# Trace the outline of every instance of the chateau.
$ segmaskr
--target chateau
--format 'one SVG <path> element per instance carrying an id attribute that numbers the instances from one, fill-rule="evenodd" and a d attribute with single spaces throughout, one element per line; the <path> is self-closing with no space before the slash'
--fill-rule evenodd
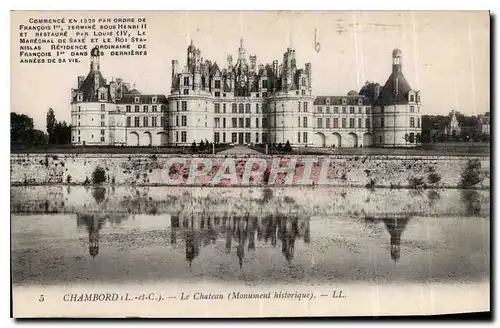
<path id="1" fill-rule="evenodd" d="M 367 83 L 359 92 L 351 91 L 345 95 L 327 96 L 314 96 L 312 90 L 312 63 L 305 63 L 302 68 L 297 65 L 294 49 L 288 47 L 280 64 L 276 59 L 270 64 L 257 64 L 257 57 L 253 55 L 248 56 L 241 38 L 236 60 L 228 54 L 225 68 L 202 58 L 200 50 L 191 42 L 187 49 L 187 64 L 180 69 L 178 60 L 172 60 L 172 79 L 170 95 L 152 94 L 143 94 L 121 79 L 117 79 L 107 83 L 100 71 L 99 50 L 95 47 L 91 52 L 90 71 L 87 76 L 79 76 L 77 88 L 72 90 L 71 112 L 72 120 L 72 144 L 77 145 L 114 145 L 137 146 L 188 145 L 207 140 L 211 142 L 240 144 L 283 143 L 289 141 L 292 146 L 313 147 L 414 147 L 416 137 L 421 131 L 422 106 L 420 100 L 420 93 L 410 87 L 402 72 L 402 52 L 397 49 L 392 52 L 392 72 L 384 86 L 374 83 Z"/>

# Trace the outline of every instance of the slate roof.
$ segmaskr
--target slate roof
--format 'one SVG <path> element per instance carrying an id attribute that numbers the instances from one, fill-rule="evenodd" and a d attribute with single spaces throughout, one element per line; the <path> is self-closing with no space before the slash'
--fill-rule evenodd
<path id="1" fill-rule="evenodd" d="M 349 96 L 345 95 L 347 96 L 317 96 L 314 101 L 314 105 L 326 105 L 326 100 L 329 99 L 330 101 L 329 106 L 354 106 L 358 106 L 358 99 L 362 99 L 362 104 L 363 106 L 367 106 L 371 105 L 369 100 L 367 97 L 358 95 L 354 96 Z M 342 103 L 342 99 L 346 99 L 346 104 L 344 105 Z"/>
<path id="2" fill-rule="evenodd" d="M 375 104 L 380 106 L 391 105 L 408 104 L 408 98 L 407 96 L 408 92 L 412 90 L 406 79 L 400 70 L 392 73 L 385 84 L 382 88 L 380 92 L 379 97 L 376 99 Z M 396 88 L 395 88 L 397 82 L 397 86 L 398 94 L 395 93 Z"/>
<path id="3" fill-rule="evenodd" d="M 106 82 L 102 75 L 99 71 L 91 71 L 87 76 L 83 82 L 78 90 L 80 92 L 83 94 L 83 102 L 94 102 L 98 101 L 97 90 L 101 87 L 106 87 Z M 96 87 L 96 82 L 95 78 L 96 74 L 98 77 L 98 84 Z M 75 98 L 76 100 L 76 95 Z"/>
<path id="4" fill-rule="evenodd" d="M 122 104 L 153 104 L 152 99 L 155 95 L 157 98 L 157 103 L 155 104 L 165 104 L 167 103 L 167 99 L 165 95 L 157 95 L 151 94 L 147 95 L 143 94 L 125 94 L 121 99 L 117 99 L 115 103 Z M 135 103 L 134 100 L 135 97 L 139 97 L 139 103 Z"/>

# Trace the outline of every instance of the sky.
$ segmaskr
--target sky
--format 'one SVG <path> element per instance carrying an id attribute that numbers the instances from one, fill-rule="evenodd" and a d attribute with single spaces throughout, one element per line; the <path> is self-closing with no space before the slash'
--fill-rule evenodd
<path id="1" fill-rule="evenodd" d="M 77 12 L 14 12 L 12 16 L 11 61 L 11 111 L 32 116 L 37 129 L 45 130 L 45 119 L 48 108 L 54 108 L 56 119 L 70 121 L 70 89 L 76 86 L 78 75 L 88 75 L 90 59 L 84 59 L 81 63 L 53 64 L 19 64 L 19 25 L 26 23 L 28 17 L 145 17 L 147 22 L 147 56 L 123 57 L 101 56 L 100 69 L 106 79 L 121 77 L 144 93 L 169 94 L 171 81 L 171 60 L 178 59 L 180 68 L 186 65 L 186 49 L 192 39 L 204 59 L 215 61 L 221 69 L 226 67 L 226 56 L 231 53 L 236 60 L 241 36 L 248 55 L 257 55 L 257 64 L 271 63 L 276 59 L 281 63 L 287 47 L 295 48 L 298 67 L 310 61 L 312 68 L 312 86 L 314 95 L 341 95 L 353 90 L 359 90 L 366 80 L 384 84 L 391 72 L 392 49 L 400 48 L 403 55 L 403 72 L 412 88 L 420 91 L 425 114 L 447 114 L 453 109 L 468 115 L 479 115 L 490 110 L 490 19 L 487 11 L 246 11 L 211 11 Z M 320 43 L 320 52 L 315 50 L 315 41 Z"/>

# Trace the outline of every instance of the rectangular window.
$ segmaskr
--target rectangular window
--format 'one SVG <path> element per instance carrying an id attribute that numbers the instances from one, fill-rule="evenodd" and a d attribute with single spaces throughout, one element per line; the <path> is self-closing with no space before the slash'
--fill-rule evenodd
<path id="1" fill-rule="evenodd" d="M 326 118 L 325 121 L 325 126 L 326 128 L 330 128 L 330 118 Z"/>
<path id="2" fill-rule="evenodd" d="M 223 118 L 223 128 L 226 128 L 226 118 Z"/>
<path id="3" fill-rule="evenodd" d="M 181 118 L 181 122 L 182 126 L 187 126 L 187 116 L 182 116 Z"/>
<path id="4" fill-rule="evenodd" d="M 220 82 L 222 81 L 218 80 L 215 80 L 215 87 L 216 89 L 220 89 L 221 82 L 220 84 Z"/>
<path id="5" fill-rule="evenodd" d="M 258 102 L 256 105 L 256 113 L 260 113 L 260 110 Z"/>
<path id="6" fill-rule="evenodd" d="M 320 113 L 322 113 L 322 107 L 320 106 L 317 107 L 317 112 Z"/>
<path id="7" fill-rule="evenodd" d="M 149 123 L 148 125 L 149 122 L 148 117 L 143 117 L 143 125 L 144 127 L 148 127 Z"/>
<path id="8" fill-rule="evenodd" d="M 299 131 L 297 134 L 297 139 L 298 141 L 296 142 L 300 143 L 301 141 L 300 142 L 301 138 L 301 134 Z"/>
<path id="9" fill-rule="evenodd" d="M 366 114 L 369 114 L 370 112 L 370 107 L 366 107 L 365 110 Z"/>
<path id="10" fill-rule="evenodd" d="M 131 117 L 127 117 L 126 122 L 126 126 L 129 127 L 131 126 Z"/>
<path id="11" fill-rule="evenodd" d="M 305 128 L 309 127 L 307 126 L 308 124 L 307 117 L 303 117 L 303 127 Z"/>
<path id="12" fill-rule="evenodd" d="M 78 112 L 82 111 L 81 110 L 81 106 L 78 106 Z M 130 106 L 129 105 L 129 107 L 130 107 Z M 130 110 L 129 109 L 129 111 L 130 111 Z"/>
<path id="13" fill-rule="evenodd" d="M 354 118 L 350 118 L 349 121 L 349 128 L 355 128 L 355 120 Z"/>
<path id="14" fill-rule="evenodd" d="M 220 126 L 220 118 L 216 117 L 218 118 L 214 118 L 214 126 L 215 128 L 219 128 Z"/>
<path id="15" fill-rule="evenodd" d="M 417 128 L 420 128 L 421 126 L 421 122 L 419 117 L 417 117 Z"/>
<path id="16" fill-rule="evenodd" d="M 414 113 L 415 111 L 415 107 L 413 106 L 409 106 L 410 108 L 410 113 Z"/>
<path id="17" fill-rule="evenodd" d="M 143 107 L 143 112 L 148 112 L 148 107 L 149 106 L 145 105 Z"/>
<path id="18" fill-rule="evenodd" d="M 256 143 L 258 144 L 259 142 L 259 133 L 256 133 L 255 142 Z"/>
<path id="19" fill-rule="evenodd" d="M 220 134 L 219 132 L 215 132 L 214 135 L 214 141 L 215 143 L 219 143 L 220 141 Z"/>
<path id="20" fill-rule="evenodd" d="M 323 127 L 322 124 L 322 118 L 317 118 L 317 128 L 322 128 Z"/>
<path id="21" fill-rule="evenodd" d="M 344 128 L 346 128 L 346 122 L 347 122 L 346 118 L 342 118 L 342 122 L 341 120 L 342 124 L 341 127 Z"/>
<path id="22" fill-rule="evenodd" d="M 105 135 L 105 130 L 103 129 L 101 129 L 101 135 Z"/>
<path id="23" fill-rule="evenodd" d="M 334 118 L 333 121 L 333 128 L 338 128 L 338 118 Z"/>
<path id="24" fill-rule="evenodd" d="M 232 106 L 232 113 L 237 113 L 237 104 L 233 103 Z"/>
<path id="25" fill-rule="evenodd" d="M 189 77 L 185 77 L 183 78 L 184 86 L 189 86 Z"/>
<path id="26" fill-rule="evenodd" d="M 244 105 L 240 103 L 238 107 L 238 112 L 240 113 L 244 113 Z"/>
<path id="27" fill-rule="evenodd" d="M 218 91 L 215 92 L 215 97 L 219 98 L 220 96 L 220 92 Z"/>
<path id="28" fill-rule="evenodd" d="M 231 141 L 232 139 L 232 143 L 237 143 L 237 133 L 232 133 L 231 139 L 232 137 Z"/>
<path id="29" fill-rule="evenodd" d="M 224 131 L 222 137 L 223 135 L 223 141 L 221 142 L 226 143 L 226 134 Z"/>
<path id="30" fill-rule="evenodd" d="M 262 117 L 262 128 L 268 128 L 268 119 L 264 117 L 263 119 Z M 264 133 L 263 135 L 263 142 L 264 140 Z"/>
<path id="31" fill-rule="evenodd" d="M 101 142 L 105 142 L 105 138 L 103 135 L 101 138 Z"/>
<path id="32" fill-rule="evenodd" d="M 384 127 L 385 126 L 385 122 L 384 117 L 381 117 L 380 122 L 380 127 Z"/>
<path id="33" fill-rule="evenodd" d="M 233 128 L 237 128 L 237 118 L 232 118 L 232 126 Z"/>
<path id="34" fill-rule="evenodd" d="M 301 112 L 301 103 L 299 100 L 298 105 L 298 111 Z"/>
<path id="35" fill-rule="evenodd" d="M 226 113 L 226 103 L 224 103 L 223 106 L 223 113 Z"/>
<path id="36" fill-rule="evenodd" d="M 358 128 L 362 128 L 362 119 L 360 118 L 358 118 Z"/>
<path id="37" fill-rule="evenodd" d="M 176 143 L 180 142 L 179 141 L 179 131 L 176 131 Z"/>
<path id="38" fill-rule="evenodd" d="M 247 143 L 247 144 L 251 142 L 251 136 L 249 132 L 245 133 L 245 143 Z"/>
<path id="39" fill-rule="evenodd" d="M 358 109 L 358 113 L 361 114 L 362 114 L 362 107 L 359 107 Z"/>
<path id="40" fill-rule="evenodd" d="M 250 128 L 251 126 L 251 122 L 250 118 L 245 118 L 245 126 L 246 128 Z"/>
<path id="41" fill-rule="evenodd" d="M 139 117 L 135 117 L 134 120 L 134 125 L 135 127 L 139 127 L 140 119 Z"/>
<path id="42" fill-rule="evenodd" d="M 298 117 L 298 126 L 300 129 L 301 121 L 301 117 Z"/>
<path id="43" fill-rule="evenodd" d="M 105 115 L 101 115 L 101 119 L 105 119 Z M 80 119 L 80 116 L 79 117 Z"/>
<path id="44" fill-rule="evenodd" d="M 178 112 L 179 110 L 179 101 L 176 102 L 176 108 Z"/>
<path id="45" fill-rule="evenodd" d="M 244 122 L 243 118 L 239 118 L 239 127 L 242 128 L 243 128 L 244 124 Z"/>
<path id="46" fill-rule="evenodd" d="M 157 117 L 152 117 L 152 125 L 151 123 L 152 127 L 156 127 L 157 125 Z"/>
<path id="47" fill-rule="evenodd" d="M 350 110 L 350 114 L 354 114 L 355 112 L 355 107 L 350 107 L 349 112 Z"/>
<path id="48" fill-rule="evenodd" d="M 256 128 L 259 128 L 259 118 L 256 118 L 255 120 L 255 124 Z"/>
<path id="49" fill-rule="evenodd" d="M 176 116 L 176 125 L 178 128 L 179 124 L 179 116 Z"/>
<path id="50" fill-rule="evenodd" d="M 326 113 L 330 113 L 330 107 L 328 106 L 326 106 Z"/>
<path id="51" fill-rule="evenodd" d="M 157 112 L 157 105 L 153 105 L 152 108 L 152 112 Z"/>
<path id="52" fill-rule="evenodd" d="M 134 108 L 134 110 L 135 112 L 139 112 L 139 105 L 135 105 Z"/>
<path id="53" fill-rule="evenodd" d="M 306 102 L 305 101 L 303 106 L 304 108 L 304 112 L 308 112 L 308 103 Z"/>
<path id="54" fill-rule="evenodd" d="M 415 122 L 414 117 L 410 117 L 409 120 L 409 122 L 410 128 L 414 128 L 415 126 Z"/>
<path id="55" fill-rule="evenodd" d="M 131 112 L 131 105 L 126 105 L 126 112 Z"/>
<path id="56" fill-rule="evenodd" d="M 308 141 L 308 134 L 307 132 L 303 132 L 303 143 L 307 143 Z"/>
<path id="57" fill-rule="evenodd" d="M 370 118 L 366 118 L 365 121 L 365 128 L 369 129 L 370 127 Z"/>
<path id="58" fill-rule="evenodd" d="M 182 101 L 181 105 L 182 107 L 182 111 L 187 111 L 187 101 Z"/>
<path id="59" fill-rule="evenodd" d="M 105 122 L 103 121 L 101 121 L 101 127 L 105 127 Z"/>
<path id="60" fill-rule="evenodd" d="M 336 114 L 338 114 L 338 107 L 335 106 L 333 109 L 333 113 Z"/>
<path id="61" fill-rule="evenodd" d="M 342 114 L 346 114 L 347 112 L 347 111 L 346 107 L 342 107 Z"/>
<path id="62" fill-rule="evenodd" d="M 181 134 L 181 142 L 184 143 L 187 141 L 187 133 L 186 131 L 182 131 Z"/>
<path id="63" fill-rule="evenodd" d="M 161 117 L 160 120 L 160 126 L 163 127 L 166 125 L 165 122 L 165 117 Z"/>
<path id="64" fill-rule="evenodd" d="M 105 111 L 105 104 L 101 104 L 101 105 L 100 108 L 101 106 L 101 111 Z"/>
<path id="65" fill-rule="evenodd" d="M 214 106 L 214 112 L 216 113 L 220 113 L 220 105 L 219 103 L 215 103 Z"/>

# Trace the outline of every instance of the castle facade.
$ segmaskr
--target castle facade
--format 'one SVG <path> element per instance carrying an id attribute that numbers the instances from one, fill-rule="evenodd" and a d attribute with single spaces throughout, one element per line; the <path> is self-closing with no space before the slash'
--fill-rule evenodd
<path id="1" fill-rule="evenodd" d="M 298 67 L 294 49 L 287 48 L 281 63 L 276 60 L 267 64 L 257 64 L 257 57 L 253 55 L 248 56 L 241 38 L 236 60 L 228 54 L 225 68 L 202 58 L 200 50 L 191 42 L 187 49 L 187 64 L 180 69 L 178 60 L 172 60 L 172 79 L 170 95 L 152 94 L 143 94 L 119 78 L 108 83 L 100 71 L 100 53 L 96 47 L 91 52 L 90 71 L 87 76 L 79 76 L 77 88 L 72 89 L 71 113 L 72 119 L 72 144 L 77 145 L 110 145 L 143 146 L 189 145 L 202 140 L 217 143 L 247 144 L 274 143 L 289 143 L 295 147 L 415 147 L 417 135 L 421 132 L 422 106 L 419 93 L 410 87 L 402 72 L 402 53 L 397 49 L 392 52 L 392 72 L 384 86 L 369 82 L 359 91 L 350 91 L 346 95 L 326 96 L 314 96 L 312 90 L 312 63 L 305 63 L 303 67 Z"/>

